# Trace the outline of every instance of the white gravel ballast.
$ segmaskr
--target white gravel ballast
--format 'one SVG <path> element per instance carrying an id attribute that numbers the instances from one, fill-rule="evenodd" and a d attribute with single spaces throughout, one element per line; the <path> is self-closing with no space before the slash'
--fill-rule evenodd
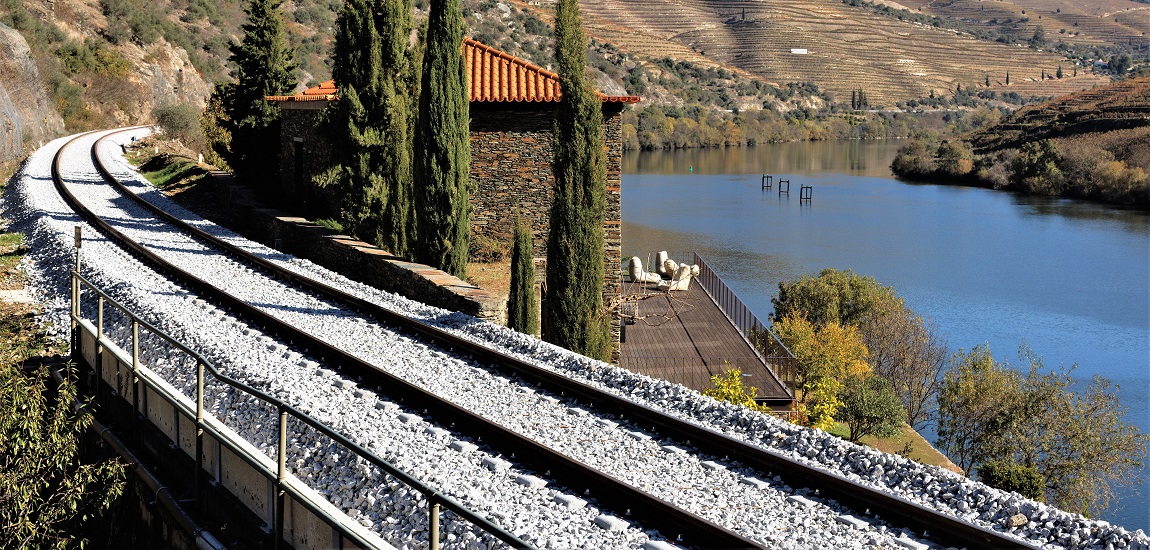
<path id="1" fill-rule="evenodd" d="M 207 249 L 126 201 L 100 179 L 89 158 L 93 135 L 66 151 L 62 165 L 71 190 L 92 210 L 183 268 L 217 284 L 239 298 L 333 343 L 382 369 L 650 493 L 772 548 L 914 547 L 916 535 L 850 510 L 719 457 L 702 455 L 683 442 L 661 440 L 622 419 L 601 417 L 591 408 L 494 373 L 468 360 L 365 319 L 338 305 L 291 288 Z M 227 374 L 289 402 L 538 547 L 632 548 L 674 539 L 674 534 L 649 531 L 549 482 L 546 472 L 527 471 L 464 434 L 425 421 L 423 411 L 411 410 L 334 373 L 286 342 L 277 342 L 158 275 L 88 228 L 83 251 L 84 274 L 147 319 L 210 359 Z M 327 270 L 244 239 L 177 206 L 141 179 L 119 156 L 119 146 L 144 131 L 114 135 L 99 154 L 113 174 L 148 201 L 209 232 L 283 266 L 396 311 L 713 430 L 1041 546 L 1150 549 L 1147 535 L 1078 516 L 973 482 L 957 474 L 852 444 L 833 436 L 710 399 L 688 389 L 585 358 L 496 325 L 415 302 L 347 280 Z M 71 227 L 84 224 L 67 208 L 50 183 L 50 163 L 65 140 L 56 140 L 30 156 L 4 195 L 4 213 L 27 238 L 26 271 L 53 327 L 67 327 L 67 269 L 72 262 Z M 292 455 L 291 470 L 349 514 L 398 547 L 425 547 L 426 509 L 393 480 L 347 457 L 327 441 L 304 433 Z M 270 413 L 220 386 L 208 393 L 213 413 L 272 456 L 276 434 Z M 144 360 L 178 389 L 194 393 L 195 376 L 178 357 L 157 351 Z M 496 543 L 467 524 L 447 519 L 444 525 L 449 544 L 479 548 Z M 1023 514 L 1028 522 L 1010 528 L 1010 518 Z"/>

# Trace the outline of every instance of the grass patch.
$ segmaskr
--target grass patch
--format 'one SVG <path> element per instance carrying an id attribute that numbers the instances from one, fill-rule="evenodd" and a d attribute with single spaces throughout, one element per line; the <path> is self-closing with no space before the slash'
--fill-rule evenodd
<path id="1" fill-rule="evenodd" d="M 962 473 L 947 457 L 935 449 L 919 434 L 908 425 L 904 424 L 900 434 L 892 438 L 876 438 L 868 436 L 861 438 L 860 443 L 887 453 L 897 454 L 923 464 L 938 466 L 955 472 Z M 848 433 L 848 429 L 844 423 L 839 422 L 829 433 L 845 439 Z"/>
<path id="2" fill-rule="evenodd" d="M 23 276 L 17 269 L 25 250 L 23 243 L 23 236 L 18 233 L 2 233 L 0 237 L 0 289 L 7 290 L 19 289 L 23 286 Z"/>
<path id="3" fill-rule="evenodd" d="M 23 235 L 16 233 L 4 233 L 0 235 L 0 251 L 7 253 L 7 251 L 17 248 L 23 243 Z"/>
<path id="4" fill-rule="evenodd" d="M 162 154 L 150 159 L 140 165 L 139 170 L 153 185 L 160 189 L 165 189 L 171 186 L 196 183 L 208 176 L 208 172 L 194 161 L 190 159 Z"/>
<path id="5" fill-rule="evenodd" d="M 24 305 L 0 302 L 0 366 L 7 368 L 18 367 L 30 359 L 37 357 L 56 355 L 64 353 L 61 344 L 52 342 L 43 330 L 36 326 L 35 315 Z"/>
<path id="6" fill-rule="evenodd" d="M 505 297 L 509 295 L 510 287 L 510 264 L 502 262 L 493 263 L 481 262 L 468 262 L 467 267 L 467 281 L 495 295 Z"/>
<path id="7" fill-rule="evenodd" d="M 334 219 L 328 218 L 324 218 L 315 220 L 315 223 L 320 226 L 340 233 L 344 233 L 344 228 L 342 224 L 338 221 Z"/>

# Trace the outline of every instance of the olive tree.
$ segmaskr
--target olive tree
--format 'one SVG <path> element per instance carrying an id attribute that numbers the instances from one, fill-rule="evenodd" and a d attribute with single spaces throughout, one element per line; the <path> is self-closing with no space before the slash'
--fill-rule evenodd
<path id="1" fill-rule="evenodd" d="M 1111 382 L 1098 376 L 1077 392 L 1072 367 L 1047 370 L 1039 359 L 1024 348 L 1021 354 L 1024 365 L 1018 368 L 996 361 L 987 347 L 979 347 L 968 353 L 959 352 L 944 377 L 939 397 L 939 425 L 937 447 L 967 472 L 996 461 L 1036 468 L 1043 479 L 1045 500 L 1061 508 L 1086 515 L 1096 515 L 1110 505 L 1115 487 L 1130 486 L 1137 482 L 1136 472 L 1143 467 L 1150 437 L 1125 421 L 1126 409 L 1120 405 Z"/>
<path id="2" fill-rule="evenodd" d="M 864 436 L 887 438 L 897 436 L 901 430 L 906 413 L 899 398 L 890 382 L 883 377 L 882 376 L 849 377 L 843 383 L 839 393 L 841 405 L 835 414 L 835 419 L 846 424 L 848 428 L 848 441 L 857 442 Z"/>

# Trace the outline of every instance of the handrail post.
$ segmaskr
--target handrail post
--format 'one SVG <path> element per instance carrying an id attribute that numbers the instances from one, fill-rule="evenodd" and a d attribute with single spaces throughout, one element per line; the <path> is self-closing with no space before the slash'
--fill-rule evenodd
<path id="1" fill-rule="evenodd" d="M 440 550 L 440 504 L 434 500 L 434 495 L 428 495 L 429 505 L 429 550 Z"/>
<path id="2" fill-rule="evenodd" d="M 203 493 L 203 483 L 202 474 L 204 423 L 204 405 L 205 367 L 204 362 L 196 358 L 196 377 L 197 381 L 195 430 L 196 436 L 196 468 L 194 476 L 194 493 L 197 506 L 202 512 L 205 508 L 205 501 Z"/>
<path id="3" fill-rule="evenodd" d="M 80 353 L 80 339 L 78 329 L 79 325 L 78 321 L 80 309 L 79 303 L 80 295 L 80 283 L 79 279 L 81 258 L 80 254 L 80 250 L 82 242 L 82 233 L 81 226 L 77 225 L 74 232 L 74 243 L 75 253 L 73 274 L 71 282 L 72 288 L 71 320 L 70 324 L 72 340 L 72 350 L 74 358 Z M 72 369 L 69 363 L 68 372 L 70 373 Z"/>
<path id="4" fill-rule="evenodd" d="M 105 300 L 103 295 L 98 295 L 97 324 L 97 335 L 95 345 L 95 358 L 96 364 L 94 367 L 98 373 L 102 370 L 103 348 L 102 341 L 104 337 L 104 304 Z"/>
<path id="5" fill-rule="evenodd" d="M 136 444 L 139 445 L 141 436 L 141 431 L 138 426 L 138 422 L 140 415 L 140 389 L 139 384 L 140 380 L 139 376 L 140 360 L 139 321 L 133 315 L 132 322 L 132 372 L 131 376 L 133 412 L 132 415 L 133 431 L 136 435 Z"/>
<path id="6" fill-rule="evenodd" d="M 279 430 L 277 450 L 277 469 L 275 509 L 275 548 L 281 548 L 284 535 L 284 513 L 285 495 L 284 486 L 286 475 L 287 429 L 288 410 L 282 402 L 278 406 L 279 418 Z"/>

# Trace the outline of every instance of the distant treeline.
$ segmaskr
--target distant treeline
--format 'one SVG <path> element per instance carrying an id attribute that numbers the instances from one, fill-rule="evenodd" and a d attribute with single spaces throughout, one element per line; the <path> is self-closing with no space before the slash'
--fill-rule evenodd
<path id="1" fill-rule="evenodd" d="M 708 109 L 698 105 L 686 107 L 652 105 L 627 111 L 623 119 L 622 138 L 624 150 L 667 149 L 753 145 L 763 143 L 844 139 L 884 139 L 908 136 L 910 131 L 910 116 L 899 113 L 842 113 L 827 115 L 803 108 L 781 113 L 766 109 L 753 111 L 727 112 Z"/>
<path id="2" fill-rule="evenodd" d="M 1079 198 L 1150 209 L 1150 181 L 1146 167 L 1150 165 L 1150 127 L 1139 128 L 1028 142 L 1017 149 L 1007 149 L 985 154 L 975 154 L 968 143 L 957 138 L 938 142 L 914 140 L 901 147 L 892 165 L 892 171 L 898 176 L 910 179 L 978 186 L 1016 191 L 1028 194 Z"/>

